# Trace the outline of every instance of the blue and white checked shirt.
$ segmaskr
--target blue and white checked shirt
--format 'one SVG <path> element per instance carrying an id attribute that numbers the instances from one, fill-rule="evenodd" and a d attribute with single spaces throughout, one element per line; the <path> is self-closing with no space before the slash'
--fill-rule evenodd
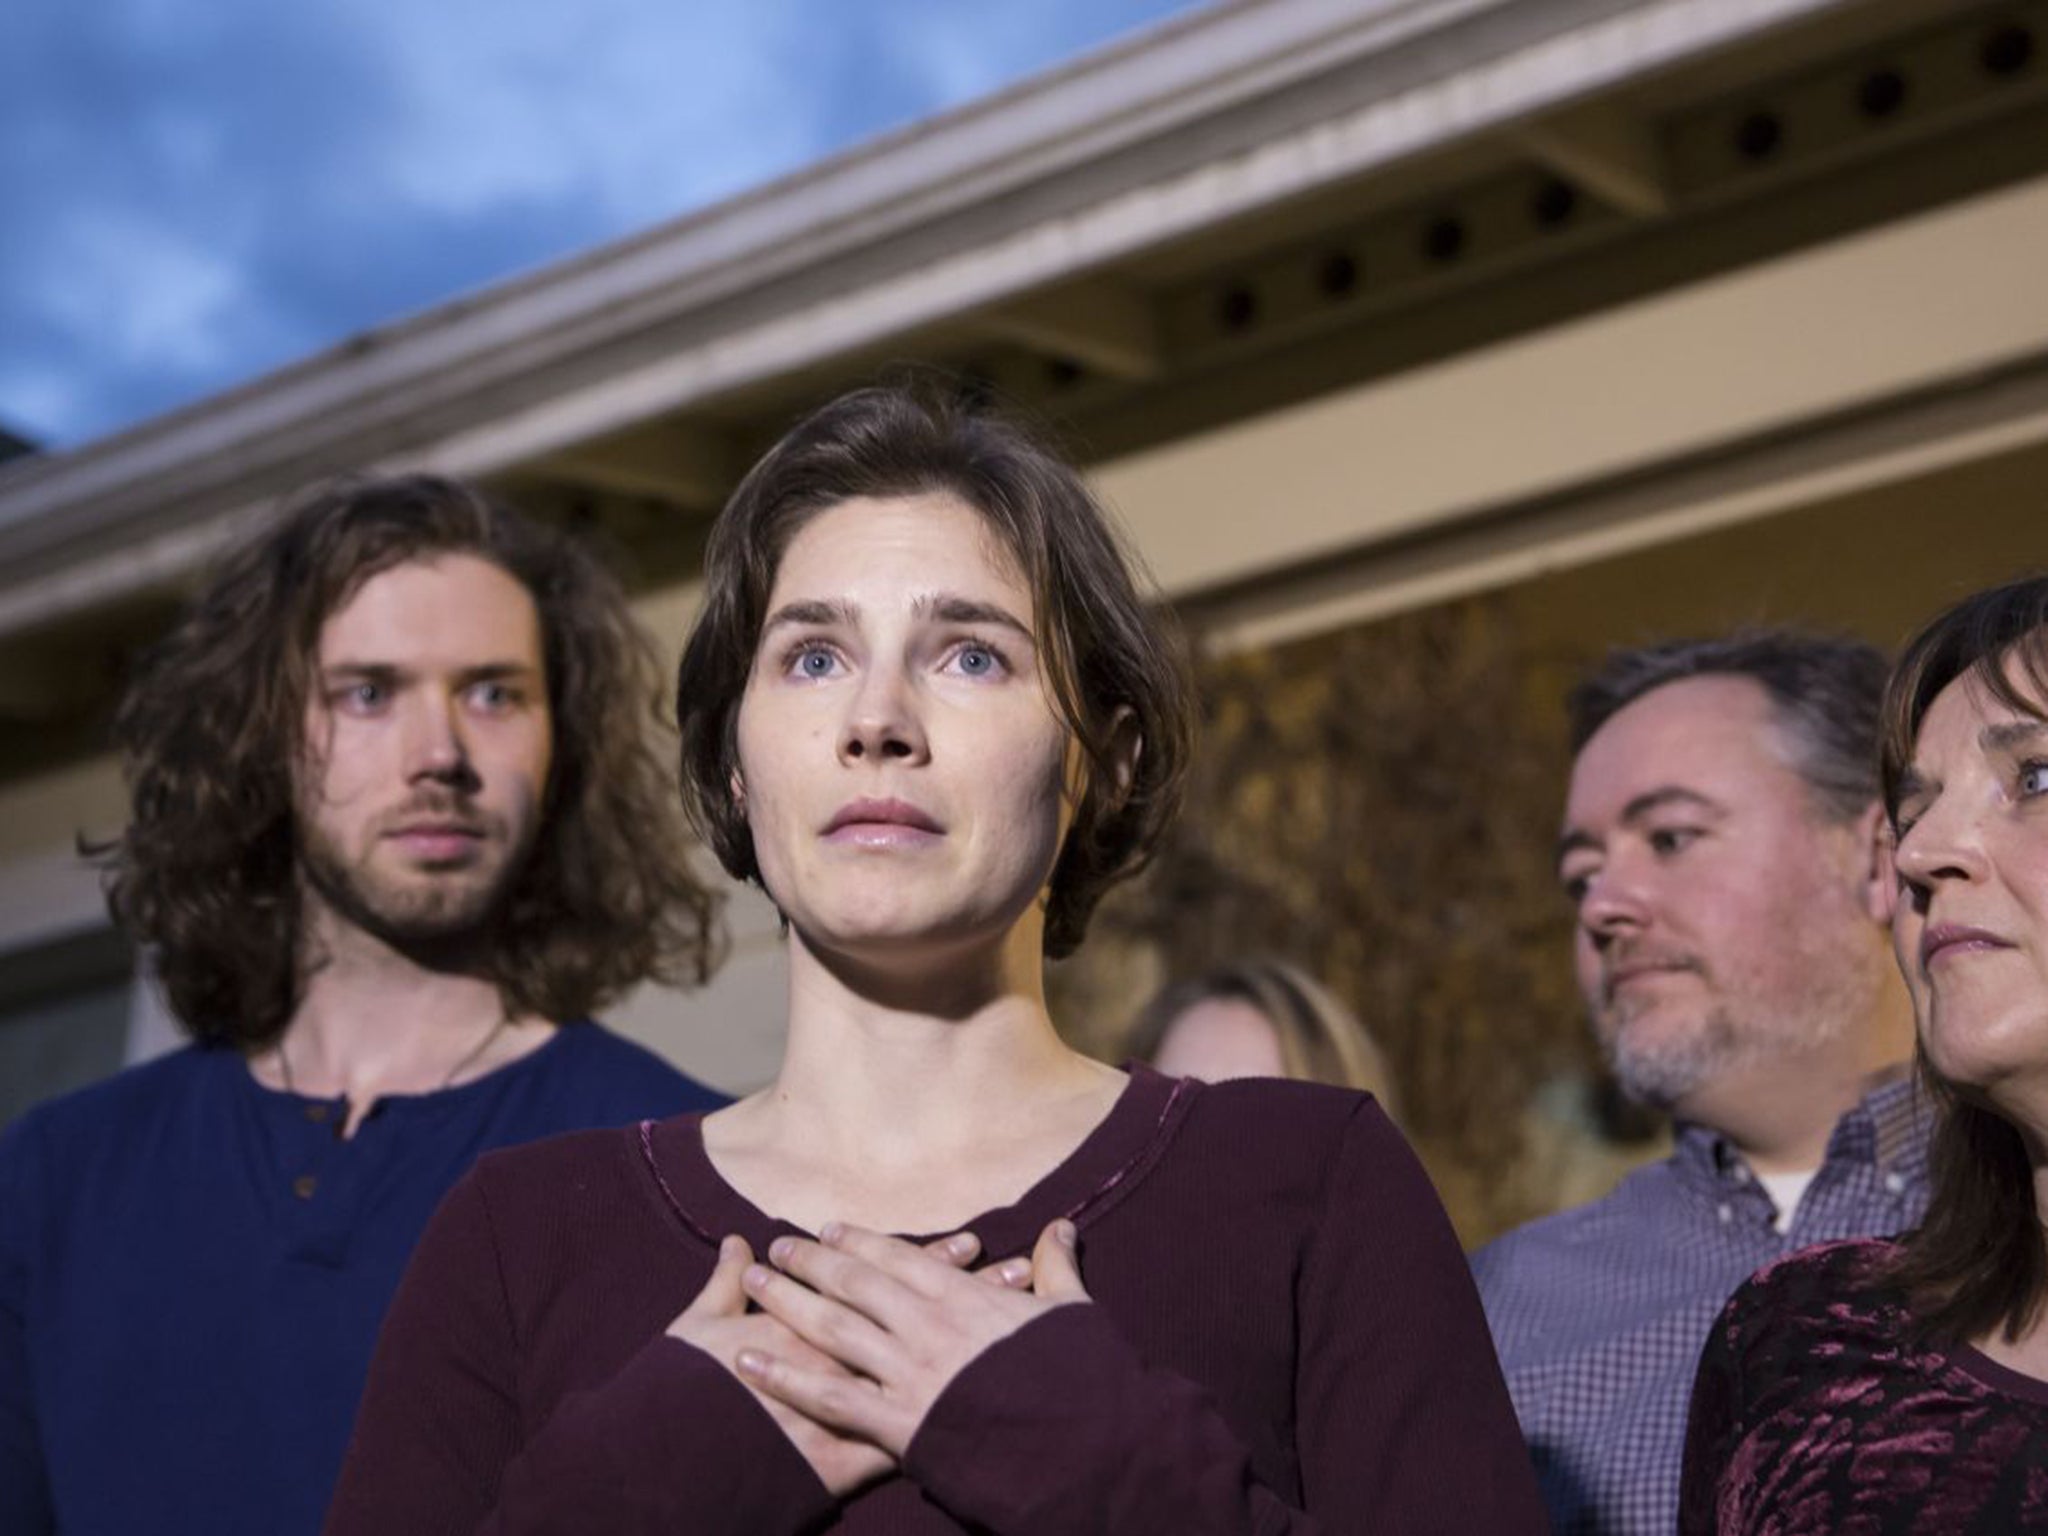
<path id="1" fill-rule="evenodd" d="M 1723 1137 L 1697 1126 L 1680 1126 L 1671 1156 L 1634 1172 L 1601 1200 L 1524 1225 L 1474 1254 L 1473 1266 L 1509 1386 L 1558 1536 L 1670 1536 L 1675 1529 L 1687 1408 L 1697 1362 L 1712 1322 L 1733 1290 L 1766 1262 L 1822 1240 L 1894 1233 L 1916 1224 L 1925 1208 L 1928 1107 L 1908 1078 L 1874 1089 L 1835 1126 L 1824 1160 L 1783 1235 L 1774 1228 L 1774 1203 Z"/>

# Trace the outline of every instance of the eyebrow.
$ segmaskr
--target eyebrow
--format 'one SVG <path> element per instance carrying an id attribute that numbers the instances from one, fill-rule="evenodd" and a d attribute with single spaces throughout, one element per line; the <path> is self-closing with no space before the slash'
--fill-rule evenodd
<path id="1" fill-rule="evenodd" d="M 1674 804 L 1690 805 L 1717 817 L 1725 816 L 1727 808 L 1719 802 L 1697 791 L 1677 785 L 1662 785 L 1631 798 L 1624 807 L 1620 819 L 1622 826 L 1633 826 L 1655 811 Z M 1580 829 L 1569 829 L 1559 838 L 1554 859 L 1559 863 L 1570 853 L 1583 848 L 1599 848 L 1602 841 L 1590 832 Z"/>
<path id="2" fill-rule="evenodd" d="M 948 594 L 937 594 L 917 600 L 914 610 L 919 616 L 955 624 L 986 624 L 1009 629 L 1028 641 L 1034 638 L 1029 627 L 999 605 Z"/>
<path id="3" fill-rule="evenodd" d="M 774 611 L 763 624 L 763 633 L 784 625 L 825 626 L 851 626 L 857 621 L 858 609 L 846 601 L 798 600 L 789 603 Z"/>
<path id="4" fill-rule="evenodd" d="M 1987 725 L 1979 733 L 1979 747 L 1987 752 L 2007 750 L 2033 742 L 2048 734 L 2048 723 L 2028 719 Z"/>
<path id="5" fill-rule="evenodd" d="M 391 683 L 409 680 L 417 674 L 413 670 L 395 663 L 343 660 L 319 668 L 318 676 L 325 682 L 356 680 Z M 500 659 L 460 669 L 455 675 L 468 682 L 539 677 L 542 669 L 533 663 Z"/>
<path id="6" fill-rule="evenodd" d="M 2030 719 L 1986 724 L 1978 734 L 1978 748 L 1986 754 L 2013 751 L 2038 741 L 2048 734 L 2048 722 Z M 1939 781 L 1930 779 L 1913 766 L 1909 765 L 1900 771 L 1886 809 L 1888 817 L 1894 819 L 1908 803 L 1931 794 L 1938 789 Z"/>
<path id="7" fill-rule="evenodd" d="M 952 594 L 941 593 L 918 597 L 912 608 L 918 618 L 956 624 L 986 624 L 1009 629 L 1027 641 L 1035 640 L 1030 628 L 1001 606 Z M 795 600 L 775 610 L 763 624 L 763 635 L 782 625 L 856 627 L 861 613 L 857 605 L 843 599 L 827 600 Z"/>

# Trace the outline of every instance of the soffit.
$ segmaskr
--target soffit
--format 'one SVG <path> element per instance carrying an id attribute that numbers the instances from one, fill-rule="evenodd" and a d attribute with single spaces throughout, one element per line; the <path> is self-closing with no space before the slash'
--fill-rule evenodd
<path id="1" fill-rule="evenodd" d="M 129 633 L 149 630 L 194 569 L 279 492 L 338 469 L 416 465 L 484 476 L 545 514 L 592 529 L 645 586 L 692 572 L 707 518 L 746 462 L 806 406 L 883 368 L 934 363 L 1040 411 L 1094 464 L 1121 460 L 1630 304 L 2042 173 L 2048 156 L 2048 4 L 1816 4 L 1790 0 L 1368 5 L 1256 0 L 1188 18 L 1151 37 L 649 235 L 400 325 L 82 453 L 0 473 L 0 661 L 28 680 L 0 714 L 45 720 L 84 635 L 100 637 L 87 676 L 116 675 Z M 1884 72 L 1903 77 L 1903 99 L 1875 112 L 1862 94 Z M 105 704 L 87 689 L 60 707 L 75 726 Z M 1994 69 L 1989 50 L 2016 36 L 2032 49 Z"/>

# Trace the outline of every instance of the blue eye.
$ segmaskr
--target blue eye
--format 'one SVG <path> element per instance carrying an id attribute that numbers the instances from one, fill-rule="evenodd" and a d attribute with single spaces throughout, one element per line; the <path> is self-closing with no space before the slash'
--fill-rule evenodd
<path id="1" fill-rule="evenodd" d="M 975 679 L 988 679 L 1007 674 L 1011 668 L 1001 651 L 994 646 L 981 641 L 967 641 L 953 649 L 947 659 L 947 666 L 964 676 Z"/>
<path id="2" fill-rule="evenodd" d="M 794 659 L 794 669 L 801 676 L 808 679 L 822 679 L 831 676 L 836 668 L 836 659 L 829 650 L 820 646 L 810 646 L 799 650 Z"/>
<path id="3" fill-rule="evenodd" d="M 2048 761 L 2031 760 L 2021 764 L 2018 779 L 2018 786 L 2022 797 L 2030 798 L 2048 792 Z"/>

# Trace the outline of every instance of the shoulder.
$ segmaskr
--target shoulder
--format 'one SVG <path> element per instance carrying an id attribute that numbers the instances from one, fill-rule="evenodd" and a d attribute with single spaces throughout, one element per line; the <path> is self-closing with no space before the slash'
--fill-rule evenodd
<path id="1" fill-rule="evenodd" d="M 1244 1078 L 1210 1085 L 1188 1081 L 1178 1090 L 1189 1099 L 1171 1154 L 1184 1184 L 1191 1179 L 1212 1211 L 1223 1203 L 1298 1213 L 1328 1237 L 1338 1229 L 1404 1230 L 1419 1222 L 1433 1230 L 1445 1221 L 1435 1190 L 1415 1153 L 1376 1100 L 1369 1093 L 1295 1081 Z"/>
<path id="2" fill-rule="evenodd" d="M 629 1182 L 642 1163 L 642 1122 L 600 1128 L 565 1131 L 483 1153 L 464 1180 L 491 1208 L 539 1208 L 558 1195 L 584 1199 Z"/>
<path id="3" fill-rule="evenodd" d="M 1652 1212 L 1668 1216 L 1675 1193 L 1671 1187 L 1674 1175 L 1668 1158 L 1632 1170 L 1610 1193 L 1596 1200 L 1527 1222 L 1486 1244 L 1473 1255 L 1473 1268 L 1483 1284 L 1504 1282 L 1532 1266 L 1554 1276 L 1556 1264 L 1603 1262 L 1617 1250 L 1639 1247 Z"/>
<path id="4" fill-rule="evenodd" d="M 1795 1458 L 1811 1472 L 1852 1453 L 1869 1427 L 1889 1417 L 1902 1397 L 1923 1396 L 1930 1384 L 1927 1359 L 1911 1344 L 1908 1310 L 1887 1272 L 1898 1246 L 1890 1241 L 1866 1239 L 1827 1243 L 1799 1251 L 1762 1268 L 1734 1292 L 1711 1327 L 1698 1361 L 1693 1398 L 1693 1436 L 1699 1443 L 1701 1468 L 1748 1499 L 1758 1496 L 1760 1471 L 1782 1457 Z M 1819 1425 L 1829 1427 L 1822 1440 L 1813 1437 Z"/>
<path id="5" fill-rule="evenodd" d="M 156 1058 L 124 1069 L 100 1081 L 33 1106 L 0 1134 L 0 1145 L 7 1155 L 18 1155 L 28 1145 L 40 1145 L 64 1154 L 88 1143 L 104 1141 L 126 1128 L 186 1112 L 195 1098 L 226 1086 L 230 1075 L 245 1070 L 238 1052 L 188 1045 Z"/>
<path id="6" fill-rule="evenodd" d="M 1898 1248 L 1890 1241 L 1865 1239 L 1828 1243 L 1800 1251 L 1764 1267 L 1733 1292 L 1710 1327 L 1700 1361 L 1701 1377 L 1746 1383 L 1741 1393 L 1776 1411 L 1798 1402 L 1811 1381 L 1883 1374 L 1903 1358 L 1917 1353 L 1910 1344 L 1910 1313 L 1887 1272 Z"/>
<path id="7" fill-rule="evenodd" d="M 598 1022 L 586 1020 L 562 1024 L 550 1045 L 532 1059 L 545 1068 L 547 1081 L 559 1088 L 600 1096 L 614 1120 L 654 1118 L 714 1108 L 727 1103 L 726 1096 L 686 1075 L 649 1048 L 621 1036 Z"/>
<path id="8" fill-rule="evenodd" d="M 531 1265 L 534 1278 L 587 1264 L 591 1252 L 612 1247 L 623 1234 L 669 1228 L 673 1216 L 662 1176 L 651 1161 L 648 1140 L 657 1123 L 672 1126 L 696 1120 L 696 1114 L 559 1133 L 484 1153 L 458 1183 L 448 1202 L 467 1208 L 465 1220 L 488 1228 L 493 1248 L 517 1264 Z"/>
<path id="9" fill-rule="evenodd" d="M 1382 1133 L 1395 1145 L 1402 1139 L 1371 1094 L 1312 1083 L 1275 1079 L 1239 1079 L 1210 1084 L 1185 1079 L 1180 1090 L 1190 1096 L 1187 1112 L 1187 1132 L 1209 1139 L 1258 1136 L 1263 1148 L 1269 1141 L 1297 1145 L 1308 1156 L 1327 1155 L 1355 1134 L 1371 1138 Z"/>
<path id="10" fill-rule="evenodd" d="M 1823 1242 L 1802 1249 L 1761 1267 L 1746 1285 L 1761 1294 L 1797 1294 L 1848 1287 L 1881 1292 L 1886 1290 L 1885 1272 L 1901 1251 L 1897 1239 L 1876 1237 Z"/>
<path id="11" fill-rule="evenodd" d="M 1512 1372 L 1571 1357 L 1589 1347 L 1634 1350 L 1646 1331 L 1659 1338 L 1674 1327 L 1686 1331 L 1694 1350 L 1700 1333 L 1740 1273 L 1717 1280 L 1700 1273 L 1697 1243 L 1685 1241 L 1691 1205 L 1667 1159 L 1637 1169 L 1601 1199 L 1530 1221 L 1485 1244 L 1470 1256 L 1470 1266 L 1501 1355 Z"/>
<path id="12" fill-rule="evenodd" d="M 113 1195 L 148 1190 L 202 1160 L 228 1120 L 221 1106 L 235 1090 L 234 1074 L 246 1073 L 240 1055 L 234 1051 L 188 1046 L 35 1106 L 0 1130 L 0 1222 L 13 1225 L 34 1220 L 31 1211 L 73 1219 L 103 1219 Z"/>
<path id="13" fill-rule="evenodd" d="M 1742 1347 L 1765 1335 L 1818 1331 L 1833 1332 L 1886 1331 L 1904 1319 L 1905 1299 L 1888 1274 L 1899 1252 L 1898 1243 L 1888 1239 L 1855 1239 L 1817 1244 L 1765 1265 L 1731 1295 L 1716 1325 L 1716 1338 L 1727 1345 Z"/>

